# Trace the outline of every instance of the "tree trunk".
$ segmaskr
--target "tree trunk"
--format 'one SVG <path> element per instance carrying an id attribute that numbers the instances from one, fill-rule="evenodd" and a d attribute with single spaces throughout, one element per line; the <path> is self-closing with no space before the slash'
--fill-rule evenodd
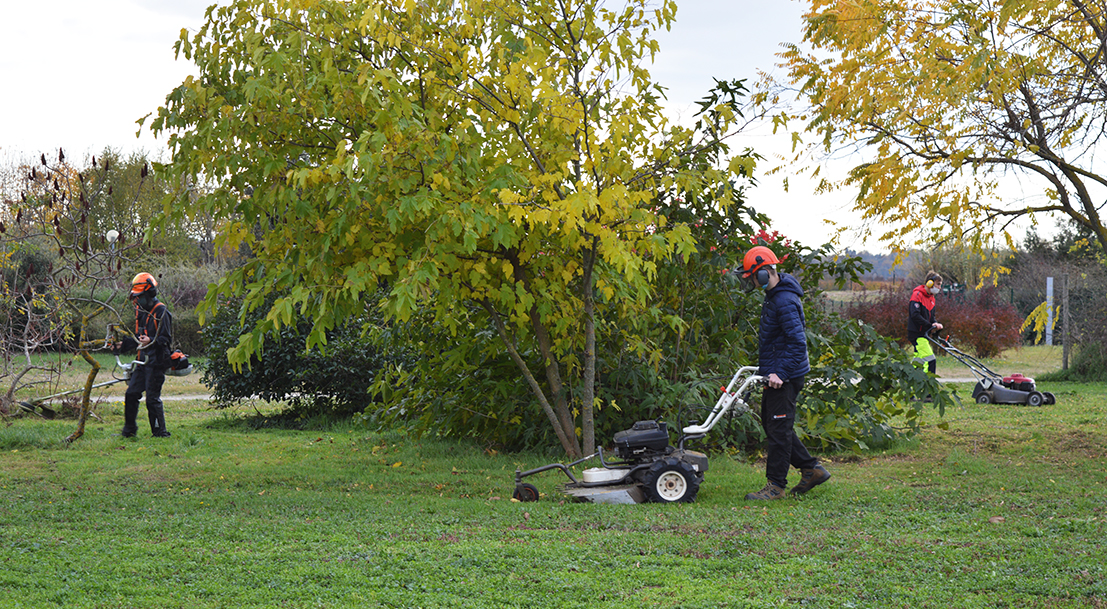
<path id="1" fill-rule="evenodd" d="M 572 442 L 577 448 L 577 454 L 582 457 L 583 453 L 577 442 L 575 421 L 568 403 L 566 392 L 560 376 L 560 369 L 557 361 L 553 354 L 552 343 L 545 325 L 541 322 L 537 307 L 532 307 L 530 311 L 531 324 L 542 355 L 548 383 L 551 389 L 553 396 L 555 410 L 566 433 L 572 438 Z M 583 451 L 591 450 L 588 446 L 584 444 Z"/>
<path id="2" fill-rule="evenodd" d="M 585 451 L 591 451 L 596 447 L 594 413 L 596 366 L 596 339 L 594 303 L 593 271 L 597 255 L 598 239 L 594 237 L 591 248 L 585 252 L 585 262 L 582 280 L 582 298 L 584 306 L 585 343 L 582 399 L 581 405 L 583 446 Z"/>
<path id="3" fill-rule="evenodd" d="M 489 302 L 482 300 L 480 302 L 492 320 L 512 359 L 521 371 L 532 391 L 539 401 L 543 411 L 547 416 L 563 448 L 568 456 L 573 459 L 578 459 L 581 455 L 580 449 L 576 442 L 572 427 L 565 429 L 539 384 L 518 352 L 501 318 Z"/>
<path id="4" fill-rule="evenodd" d="M 86 382 L 81 397 L 80 408 L 77 428 L 69 436 L 65 438 L 65 442 L 69 444 L 74 442 L 83 436 L 88 418 L 91 411 L 90 399 L 92 387 L 95 382 L 96 377 L 100 369 L 99 363 L 93 358 L 90 355 L 86 349 L 81 349 L 80 354 L 84 360 L 90 364 L 91 369 L 87 377 Z"/>

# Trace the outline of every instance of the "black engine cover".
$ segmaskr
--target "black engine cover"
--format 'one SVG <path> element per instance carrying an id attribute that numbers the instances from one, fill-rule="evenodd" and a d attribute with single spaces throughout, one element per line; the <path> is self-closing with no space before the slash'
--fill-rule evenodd
<path id="1" fill-rule="evenodd" d="M 613 436 L 617 455 L 621 458 L 629 460 L 657 454 L 664 454 L 669 447 L 669 437 L 666 424 L 662 422 L 649 420 L 636 422 L 631 429 L 618 432 Z"/>
<path id="2" fill-rule="evenodd" d="M 1035 382 L 1031 379 L 1026 379 L 1028 380 L 1004 382 L 1003 385 L 1010 389 L 1027 392 L 1035 391 Z"/>

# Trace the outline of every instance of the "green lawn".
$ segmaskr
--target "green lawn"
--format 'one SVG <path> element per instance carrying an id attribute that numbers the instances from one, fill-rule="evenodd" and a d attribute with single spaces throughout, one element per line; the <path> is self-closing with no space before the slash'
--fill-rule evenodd
<path id="1" fill-rule="evenodd" d="M 929 425 L 918 440 L 881 453 L 828 456 L 833 479 L 804 498 L 752 505 L 741 498 L 764 483 L 762 466 L 716 454 L 696 504 L 611 506 L 564 502 L 556 491 L 560 473 L 552 472 L 531 478 L 546 495 L 536 504 L 510 501 L 514 469 L 548 463 L 551 456 L 486 452 L 474 444 L 376 434 L 349 425 L 318 431 L 253 430 L 199 401 L 167 402 L 171 439 L 153 440 L 143 424 L 138 440 L 119 439 L 120 404 L 104 403 L 85 437 L 67 449 L 60 444 L 74 422 L 24 419 L 0 430 L 0 563 L 0 607 L 1092 607 L 1107 607 L 1107 385 L 1049 384 L 1059 403 L 1041 408 L 966 404 L 947 413 L 948 431 Z"/>

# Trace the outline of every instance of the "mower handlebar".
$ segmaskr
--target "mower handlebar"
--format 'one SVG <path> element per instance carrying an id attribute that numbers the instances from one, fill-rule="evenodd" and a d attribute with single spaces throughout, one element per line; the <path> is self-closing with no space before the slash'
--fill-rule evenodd
<path id="1" fill-rule="evenodd" d="M 683 432 L 686 436 L 707 433 L 736 402 L 739 408 L 747 408 L 742 396 L 754 385 L 763 383 L 767 378 L 757 374 L 758 366 L 746 366 L 739 369 L 723 392 L 712 411 L 704 422 L 698 425 L 691 425 L 684 428 Z"/>
<path id="2" fill-rule="evenodd" d="M 941 337 L 937 330 L 932 327 L 926 333 L 925 337 L 934 342 L 944 349 L 949 349 L 953 347 L 948 338 Z"/>

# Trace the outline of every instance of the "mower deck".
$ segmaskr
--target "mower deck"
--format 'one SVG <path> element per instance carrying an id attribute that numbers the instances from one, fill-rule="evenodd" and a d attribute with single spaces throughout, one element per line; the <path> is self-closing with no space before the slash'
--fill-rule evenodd
<path id="1" fill-rule="evenodd" d="M 557 488 L 560 492 L 571 497 L 578 502 L 587 502 L 601 504 L 633 504 L 646 502 L 646 498 L 639 484 L 625 484 L 613 486 L 589 487 L 582 487 L 569 483 Z"/>

